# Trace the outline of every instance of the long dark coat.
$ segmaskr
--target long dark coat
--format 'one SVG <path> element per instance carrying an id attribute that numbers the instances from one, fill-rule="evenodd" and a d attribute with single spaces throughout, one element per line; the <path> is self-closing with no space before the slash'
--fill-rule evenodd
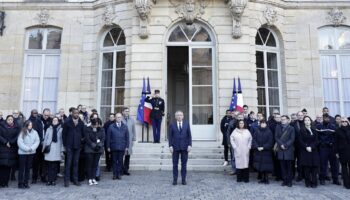
<path id="1" fill-rule="evenodd" d="M 252 147 L 254 151 L 254 168 L 259 171 L 262 172 L 272 172 L 273 170 L 272 150 L 274 142 L 273 135 L 269 128 L 258 128 L 253 136 L 253 140 Z M 265 148 L 261 151 L 257 150 L 258 147 L 262 147 Z"/>
<path id="2" fill-rule="evenodd" d="M 1 124 L 0 125 L 0 165 L 9 167 L 16 166 L 18 161 L 18 152 L 17 139 L 21 130 L 19 126 L 18 126 L 15 122 L 13 127 L 9 127 L 5 122 Z M 11 147 L 10 148 L 5 145 L 9 142 Z"/>
<path id="3" fill-rule="evenodd" d="M 343 126 L 336 130 L 336 148 L 337 152 L 339 155 L 339 159 L 341 163 L 350 162 L 350 126 L 345 127 Z"/>
<path id="4" fill-rule="evenodd" d="M 85 127 L 84 131 L 85 137 L 84 152 L 87 153 L 98 153 L 102 154 L 104 150 L 105 137 L 105 133 L 103 128 L 102 127 L 98 127 L 96 131 L 96 132 L 92 130 L 94 129 L 90 126 L 91 127 Z M 100 142 L 96 142 L 99 138 Z"/>
<path id="5" fill-rule="evenodd" d="M 221 121 L 220 126 L 221 134 L 222 132 L 223 136 L 222 145 L 227 146 L 228 144 L 227 129 L 228 131 L 229 124 L 231 120 L 231 117 L 227 116 L 224 116 Z"/>
<path id="6" fill-rule="evenodd" d="M 288 125 L 283 129 L 281 124 L 276 126 L 275 135 L 275 140 L 277 144 L 278 148 L 277 153 L 277 158 L 280 160 L 294 160 L 294 146 L 295 134 L 295 130 L 292 126 Z M 280 147 L 283 145 L 284 145 L 286 149 L 284 150 Z M 286 135 L 282 138 L 284 131 Z"/>
<path id="7" fill-rule="evenodd" d="M 312 129 L 311 128 L 312 133 L 307 129 L 303 126 L 300 130 L 298 140 L 299 141 L 298 145 L 300 158 L 300 162 L 301 166 L 315 167 L 319 167 L 320 163 L 318 148 L 319 141 L 318 140 L 318 134 L 316 130 Z M 311 152 L 306 151 L 306 147 L 311 147 Z"/>

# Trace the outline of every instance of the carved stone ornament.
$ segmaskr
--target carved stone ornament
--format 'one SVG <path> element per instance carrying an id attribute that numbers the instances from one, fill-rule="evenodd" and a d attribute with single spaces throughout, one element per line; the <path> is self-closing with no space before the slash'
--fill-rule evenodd
<path id="1" fill-rule="evenodd" d="M 135 0 L 135 7 L 138 13 L 140 19 L 139 36 L 140 38 L 144 39 L 148 38 L 149 33 L 148 28 L 148 20 L 151 10 L 152 6 L 156 3 L 156 0 Z"/>
<path id="2" fill-rule="evenodd" d="M 48 24 L 48 22 L 50 18 L 49 11 L 47 9 L 43 9 L 39 12 L 41 13 L 38 13 L 36 18 L 38 22 L 41 26 L 47 26 Z"/>
<path id="3" fill-rule="evenodd" d="M 193 24 L 194 20 L 201 17 L 204 13 L 204 11 L 207 6 L 209 2 L 209 0 L 169 0 L 171 4 L 175 7 L 175 12 L 181 16 L 185 21 L 185 23 L 189 25 Z"/>
<path id="4" fill-rule="evenodd" d="M 339 26 L 340 25 L 346 21 L 346 17 L 344 15 L 342 11 L 341 11 L 337 8 L 333 8 L 332 10 L 328 12 L 327 20 L 332 24 L 335 26 Z"/>
<path id="5" fill-rule="evenodd" d="M 278 20 L 277 11 L 271 7 L 267 7 L 265 11 L 264 12 L 264 16 L 267 22 L 267 25 L 271 26 L 274 25 L 277 20 Z"/>
<path id="6" fill-rule="evenodd" d="M 241 37 L 242 36 L 241 27 L 241 18 L 243 14 L 245 8 L 247 4 L 248 0 L 227 0 L 229 7 L 233 20 L 233 29 L 232 34 L 233 38 L 237 39 Z"/>
<path id="7" fill-rule="evenodd" d="M 113 21 L 115 17 L 115 13 L 113 5 L 109 5 L 104 8 L 104 12 L 102 18 L 103 21 L 106 26 L 111 26 L 113 25 Z"/>

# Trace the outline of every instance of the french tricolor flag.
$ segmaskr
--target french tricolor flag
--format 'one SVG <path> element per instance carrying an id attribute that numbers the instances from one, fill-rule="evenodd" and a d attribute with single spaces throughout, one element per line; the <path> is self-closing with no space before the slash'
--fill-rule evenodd
<path id="1" fill-rule="evenodd" d="M 144 104 L 144 122 L 148 123 L 150 125 L 152 124 L 150 115 L 153 108 L 152 104 L 148 101 L 149 97 L 147 97 Z M 149 94 L 147 95 L 151 94 L 151 90 L 150 85 L 149 76 L 147 79 L 147 90 L 145 92 L 146 95 Z"/>

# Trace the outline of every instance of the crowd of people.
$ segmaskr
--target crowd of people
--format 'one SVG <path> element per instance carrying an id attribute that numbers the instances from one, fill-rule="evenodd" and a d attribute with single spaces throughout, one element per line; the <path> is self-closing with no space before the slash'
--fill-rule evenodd
<path id="1" fill-rule="evenodd" d="M 269 174 L 273 175 L 276 181 L 282 181 L 281 185 L 284 186 L 292 187 L 294 178 L 297 182 L 305 180 L 305 187 L 316 188 L 318 184 L 325 185 L 327 180 L 336 185 L 342 185 L 339 179 L 340 173 L 343 180 L 343 184 L 346 189 L 350 189 L 350 132 L 349 119 L 338 115 L 334 117 L 330 116 L 328 107 L 324 107 L 322 111 L 322 115 L 317 115 L 315 121 L 308 116 L 306 108 L 290 116 L 286 115 L 281 115 L 277 109 L 273 110 L 273 115 L 267 118 L 260 112 L 256 113 L 248 111 L 248 106 L 244 105 L 244 112 L 233 111 L 227 110 L 225 115 L 221 121 L 221 131 L 223 135 L 224 155 L 224 166 L 229 164 L 228 156 L 230 152 L 231 157 L 232 175 L 237 174 L 237 182 L 249 182 L 249 171 L 257 171 L 258 175 L 259 183 L 269 184 Z M 331 173 L 329 178 L 329 168 Z"/>
<path id="2" fill-rule="evenodd" d="M 122 175 L 130 175 L 129 170 L 130 156 L 132 152 L 133 141 L 136 141 L 135 122 L 129 115 L 129 108 L 125 107 L 122 109 L 122 113 L 111 113 L 108 120 L 103 124 L 96 109 L 91 109 L 91 114 L 87 112 L 86 106 L 79 105 L 77 108 L 73 107 L 69 109 L 69 116 L 65 115 L 64 109 L 60 109 L 58 114 L 54 115 L 46 107 L 40 115 L 36 109 L 31 110 L 30 117 L 26 120 L 24 116 L 17 110 L 4 119 L 0 111 L 0 187 L 8 187 L 10 179 L 16 181 L 16 173 L 18 170 L 18 188 L 23 189 L 29 188 L 30 171 L 32 171 L 31 183 L 36 184 L 39 179 L 48 186 L 56 185 L 57 177 L 64 177 L 64 186 L 69 187 L 70 182 L 79 187 L 83 180 L 87 180 L 89 185 L 97 185 L 101 174 L 99 165 L 102 154 L 105 152 L 106 165 L 106 171 L 113 171 L 113 180 L 120 180 Z M 61 174 L 60 168 L 62 159 L 64 162 L 64 169 Z"/>

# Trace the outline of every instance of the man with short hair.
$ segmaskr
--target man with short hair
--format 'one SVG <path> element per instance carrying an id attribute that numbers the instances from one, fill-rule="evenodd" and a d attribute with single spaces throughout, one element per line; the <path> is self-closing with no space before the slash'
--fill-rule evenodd
<path id="1" fill-rule="evenodd" d="M 117 113 L 116 116 L 116 122 L 111 125 L 110 126 L 107 132 L 107 143 L 106 141 L 107 149 L 110 153 L 111 152 L 112 157 L 113 179 L 113 180 L 117 179 L 120 180 L 121 178 L 122 173 L 123 157 L 128 150 L 129 146 L 129 133 L 128 128 L 122 121 L 123 117 L 121 113 Z"/>
<path id="2" fill-rule="evenodd" d="M 162 119 L 164 115 L 165 101 L 160 96 L 160 92 L 159 90 L 155 90 L 154 95 L 153 97 L 148 97 L 146 100 L 150 102 L 152 105 L 152 110 L 150 116 L 151 117 L 153 133 L 154 143 L 160 143 L 161 131 L 161 127 Z"/>
<path id="3" fill-rule="evenodd" d="M 229 124 L 229 123 L 231 120 L 231 112 L 230 110 L 226 110 L 226 114 L 222 119 L 220 125 L 220 129 L 223 136 L 222 143 L 222 144 L 224 147 L 224 161 L 223 166 L 227 166 L 228 164 L 228 154 L 229 148 L 228 143 L 227 131 Z"/>
<path id="4" fill-rule="evenodd" d="M 295 173 L 297 170 L 298 174 L 296 180 L 298 182 L 302 181 L 304 177 L 302 167 L 300 164 L 299 139 L 300 134 L 300 130 L 305 126 L 304 123 L 304 116 L 305 118 L 304 112 L 300 111 L 298 112 L 297 113 L 297 120 L 293 121 L 291 124 L 292 128 L 293 126 L 295 130 L 295 140 L 294 144 L 295 148 L 295 159 L 293 162 L 293 175 L 294 177 L 296 173 Z M 295 168 L 295 163 L 297 167 Z"/>
<path id="5" fill-rule="evenodd" d="M 177 185 L 178 171 L 178 164 L 179 158 L 181 155 L 181 169 L 182 185 L 186 185 L 187 184 L 186 180 L 187 168 L 188 153 L 191 151 L 192 145 L 192 140 L 191 131 L 189 123 L 184 121 L 184 115 L 182 111 L 177 111 L 175 114 L 176 122 L 174 122 L 170 125 L 169 130 L 169 147 L 171 154 L 172 152 L 173 168 L 173 185 Z"/>
<path id="6" fill-rule="evenodd" d="M 132 155 L 133 142 L 136 141 L 136 135 L 135 120 L 131 117 L 130 116 L 129 111 L 130 113 L 130 109 L 128 107 L 124 107 L 122 112 L 123 116 L 123 118 L 122 122 L 128 127 L 129 135 L 129 147 L 124 157 L 123 168 L 123 174 L 126 175 L 130 175 L 129 171 L 130 159 L 131 153 Z"/>

